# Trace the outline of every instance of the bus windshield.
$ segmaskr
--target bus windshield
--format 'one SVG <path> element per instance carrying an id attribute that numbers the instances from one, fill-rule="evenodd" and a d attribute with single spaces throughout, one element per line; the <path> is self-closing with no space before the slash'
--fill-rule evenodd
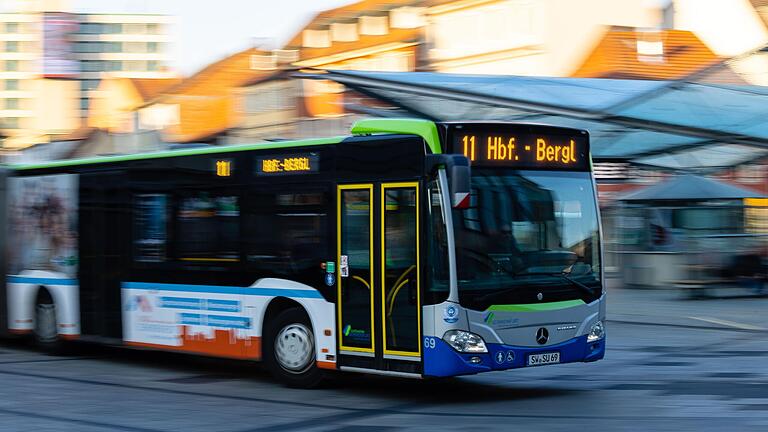
<path id="1" fill-rule="evenodd" d="M 522 171 L 505 169 L 480 168 L 473 170 L 470 208 L 453 212 L 456 247 L 459 294 L 461 304 L 474 309 L 481 309 L 492 304 L 519 304 L 581 299 L 590 302 L 600 297 L 600 253 L 597 208 L 592 181 L 589 172 Z"/>

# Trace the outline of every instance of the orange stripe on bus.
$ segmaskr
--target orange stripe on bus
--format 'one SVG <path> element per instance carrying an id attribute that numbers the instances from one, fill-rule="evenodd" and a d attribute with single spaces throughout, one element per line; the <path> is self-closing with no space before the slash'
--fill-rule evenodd
<path id="1" fill-rule="evenodd" d="M 208 338 L 203 335 L 191 335 L 187 333 L 187 327 L 184 327 L 181 336 L 182 346 L 172 346 L 130 341 L 125 341 L 125 345 L 149 348 L 160 350 L 182 352 L 220 357 L 237 359 L 258 360 L 261 358 L 261 337 L 251 337 L 247 339 L 231 339 L 228 331 L 218 329 L 214 331 L 214 338 Z"/>
<path id="2" fill-rule="evenodd" d="M 317 361 L 317 367 L 321 369 L 337 370 L 335 369 L 337 369 L 336 364 L 337 363 L 331 362 L 321 361 Z"/>

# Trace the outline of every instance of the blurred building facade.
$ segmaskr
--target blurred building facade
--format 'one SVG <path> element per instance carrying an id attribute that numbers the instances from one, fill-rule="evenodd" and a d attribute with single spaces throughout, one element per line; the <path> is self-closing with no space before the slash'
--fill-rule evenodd
<path id="1" fill-rule="evenodd" d="M 241 123 L 242 110 L 238 109 L 238 98 L 236 93 L 240 87 L 257 79 L 269 76 L 286 63 L 276 52 L 254 48 L 250 48 L 224 58 L 207 66 L 198 72 L 158 95 L 138 109 L 138 124 L 142 130 L 157 130 L 161 132 L 165 140 L 172 143 L 204 142 L 214 144 L 225 144 L 223 137 L 230 129 L 235 128 Z"/>
<path id="2" fill-rule="evenodd" d="M 123 77 L 118 74 L 107 73 L 102 78 L 90 103 L 86 123 L 87 127 L 101 129 L 114 133 L 131 133 L 139 129 L 138 120 L 138 109 L 182 82 L 181 78 L 131 78 Z"/>
<path id="3" fill-rule="evenodd" d="M 73 14 L 70 2 L 59 0 L 19 1 L 19 11 L 0 14 L 0 100 L 4 104 L 0 108 L 0 126 L 9 137 L 5 142 L 5 148 L 20 148 L 50 140 L 52 135 L 67 134 L 79 128 L 87 114 L 91 100 L 104 73 L 133 78 L 166 78 L 174 75 L 168 68 L 169 26 L 172 18 L 164 15 L 138 14 Z"/>
<path id="4" fill-rule="evenodd" d="M 144 52 L 166 47 L 168 17 L 150 15 L 142 22 L 129 27 L 128 16 L 85 15 L 75 34 L 78 88 L 63 79 L 36 78 L 44 83 L 51 83 L 81 96 L 73 106 L 73 97 L 61 98 L 68 107 L 54 109 L 60 119 L 69 111 L 67 127 L 87 113 L 87 126 L 122 134 L 157 131 L 165 142 L 227 144 L 279 138 L 295 138 L 346 133 L 353 120 L 366 115 L 420 115 L 429 110 L 369 97 L 333 80 L 294 78 L 298 69 L 394 72 L 423 71 L 524 76 L 545 76 L 655 80 L 681 80 L 739 84 L 768 82 L 768 65 L 761 50 L 768 42 L 765 5 L 760 1 L 736 0 L 587 0 L 576 2 L 565 0 L 363 0 L 317 14 L 280 49 L 251 48 L 218 60 L 184 80 L 174 80 L 166 71 L 128 70 L 143 65 L 154 70 L 165 54 Z M 94 52 L 113 48 L 112 42 L 136 52 Z M 44 118 L 30 112 L 29 119 Z M 127 34 L 111 33 L 118 28 Z"/>

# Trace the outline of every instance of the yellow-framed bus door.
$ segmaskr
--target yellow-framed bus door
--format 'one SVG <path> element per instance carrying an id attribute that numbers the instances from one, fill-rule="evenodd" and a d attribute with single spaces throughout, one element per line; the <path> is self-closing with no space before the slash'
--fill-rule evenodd
<path id="1" fill-rule="evenodd" d="M 374 278 L 374 185 L 370 184 L 360 184 L 338 185 L 337 192 L 337 330 L 340 354 L 369 357 L 373 360 L 376 348 L 376 333 L 374 315 L 374 298 L 377 285 Z"/>
<path id="2" fill-rule="evenodd" d="M 380 277 L 381 327 L 383 343 L 383 356 L 385 360 L 390 359 L 419 361 L 421 357 L 421 320 L 419 236 L 420 219 L 419 196 L 419 183 L 415 182 L 381 183 L 379 196 L 381 200 L 379 208 L 381 238 L 380 243 Z"/>

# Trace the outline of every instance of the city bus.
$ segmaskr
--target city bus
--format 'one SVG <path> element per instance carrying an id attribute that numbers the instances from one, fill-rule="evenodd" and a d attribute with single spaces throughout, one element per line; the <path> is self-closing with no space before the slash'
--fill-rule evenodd
<path id="1" fill-rule="evenodd" d="M 347 137 L 193 148 L 7 166 L 0 173 L 0 222 L 7 228 L 0 237 L 4 252 L 1 264 L 7 275 L 0 288 L 0 332 L 27 335 L 41 348 L 50 352 L 73 340 L 264 362 L 277 379 L 291 386 L 312 387 L 332 370 L 409 377 L 445 377 L 544 365 L 601 360 L 605 354 L 605 309 L 600 222 L 587 131 L 542 125 L 503 123 L 439 123 L 416 119 L 368 119 L 357 122 Z"/>

